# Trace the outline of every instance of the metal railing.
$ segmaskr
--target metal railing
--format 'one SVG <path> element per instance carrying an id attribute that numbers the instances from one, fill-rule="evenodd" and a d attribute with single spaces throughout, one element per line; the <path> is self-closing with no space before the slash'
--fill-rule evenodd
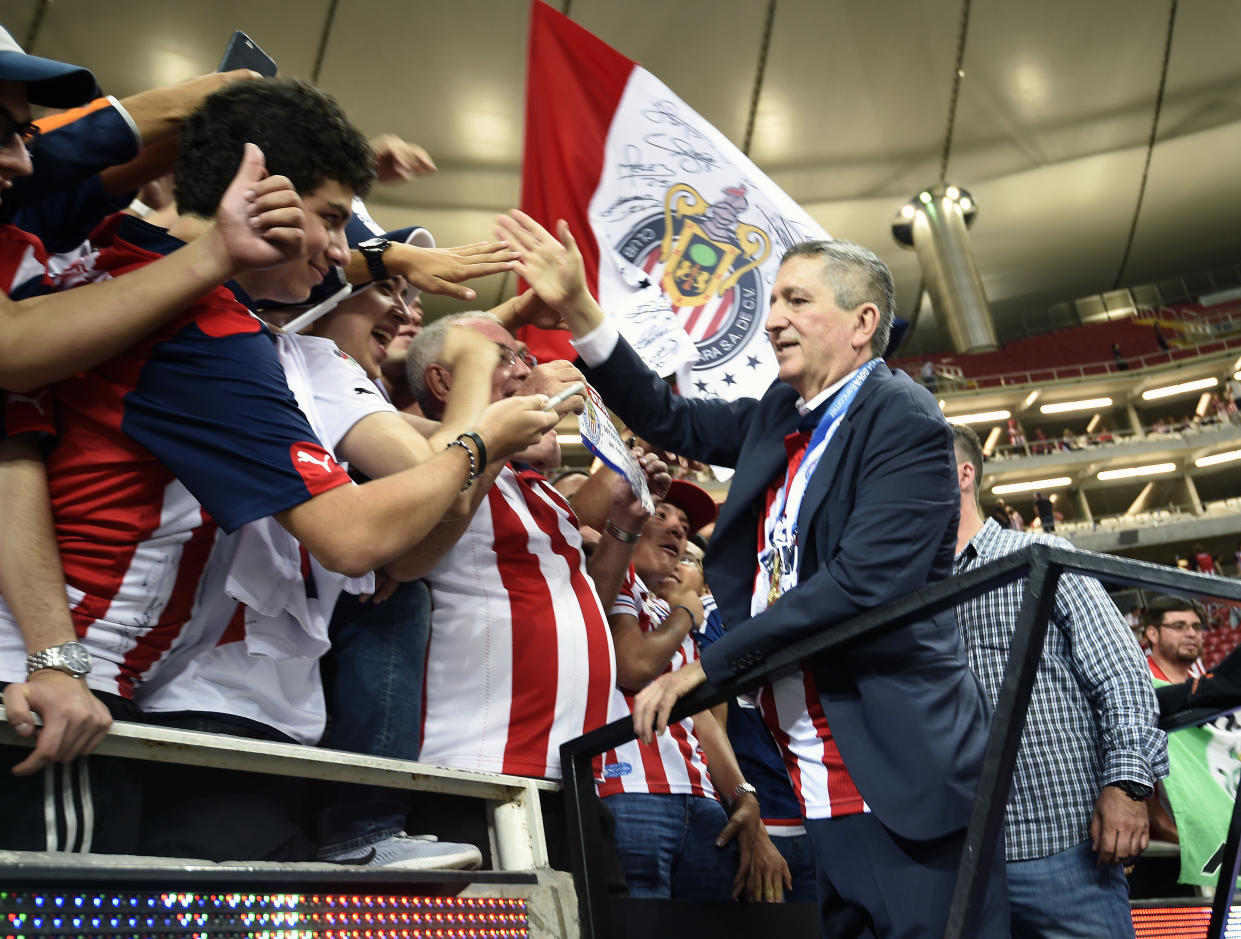
<path id="1" fill-rule="evenodd" d="M 998 444 L 986 455 L 988 459 L 998 462 L 1042 456 L 1068 456 L 1075 453 L 1087 453 L 1098 456 L 1108 456 L 1107 448 L 1122 448 L 1137 445 L 1153 445 L 1168 448 L 1202 446 L 1201 441 L 1193 439 L 1206 432 L 1225 430 L 1241 431 L 1241 427 L 1231 418 L 1218 415 L 1207 415 L 1199 419 L 1192 416 L 1177 420 L 1176 427 L 1166 421 L 1143 426 L 1141 437 L 1129 427 L 1084 434 L 1074 434 L 1071 439 L 1062 436 L 1030 439 L 1027 431 L 1025 442 Z"/>
<path id="2" fill-rule="evenodd" d="M 939 395 L 1001 387 L 1045 384 L 1059 381 L 1112 376 L 1130 376 L 1142 370 L 1186 361 L 1204 356 L 1241 349 L 1241 335 L 1234 334 L 1215 338 L 1207 338 L 1185 345 L 1125 358 L 1124 368 L 1113 359 L 1085 363 L 1069 364 L 980 375 L 962 375 L 959 379 L 940 374 L 937 368 L 937 380 L 934 392 Z M 1241 331 L 1241 321 L 1236 321 L 1235 328 Z"/>
<path id="3" fill-rule="evenodd" d="M 1001 830 L 1013 769 L 1037 667 L 1054 604 L 1056 585 L 1063 574 L 1083 574 L 1116 583 L 1198 597 L 1241 601 L 1241 582 L 1133 560 L 1033 543 L 1022 550 L 962 575 L 927 587 L 841 623 L 827 624 L 820 634 L 795 642 L 767 657 L 763 664 L 717 684 L 704 684 L 677 703 L 668 719 L 673 722 L 753 689 L 804 660 L 881 636 L 1021 578 L 1027 578 L 1003 684 L 996 704 L 945 932 L 946 939 L 959 939 L 976 934 L 975 924 Z M 583 935 L 587 939 L 604 939 L 610 935 L 607 891 L 602 877 L 604 849 L 590 802 L 596 798 L 592 758 L 635 738 L 631 720 L 624 718 L 568 742 L 561 746 L 562 771 Z M 1209 939 L 1221 939 L 1237 876 L 1241 838 L 1241 807 L 1233 817 L 1212 912 Z"/>
<path id="4" fill-rule="evenodd" d="M 377 786 L 406 790 L 446 793 L 484 800 L 488 808 L 488 826 L 495 845 L 494 869 L 504 871 L 526 871 L 549 866 L 540 805 L 539 791 L 554 792 L 558 787 L 556 783 L 531 778 L 460 770 L 352 752 L 120 721 L 114 723 L 93 752 L 100 755 Z M 0 743 L 33 748 L 35 739 L 19 736 L 7 722 L 6 710 L 0 705 Z"/>

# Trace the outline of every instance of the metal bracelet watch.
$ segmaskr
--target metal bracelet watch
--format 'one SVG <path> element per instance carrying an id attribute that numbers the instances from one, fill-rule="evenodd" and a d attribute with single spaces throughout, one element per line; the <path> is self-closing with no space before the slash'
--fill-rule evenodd
<path id="1" fill-rule="evenodd" d="M 92 670 L 93 658 L 90 652 L 78 641 L 68 641 L 27 656 L 27 676 L 37 671 L 48 669 L 61 671 L 75 678 L 82 678 Z"/>
<path id="2" fill-rule="evenodd" d="M 386 280 L 390 275 L 383 261 L 383 255 L 391 246 L 392 242 L 382 237 L 374 237 L 359 243 L 357 247 L 365 261 L 369 275 L 373 281 L 379 281 Z"/>
<path id="3" fill-rule="evenodd" d="M 741 795 L 745 793 L 750 793 L 757 799 L 757 790 L 752 784 L 743 781 L 742 783 L 738 784 L 732 793 L 729 799 L 728 806 L 730 811 L 734 808 Z"/>
<path id="4" fill-rule="evenodd" d="M 1153 793 L 1153 789 L 1151 786 L 1128 780 L 1123 780 L 1108 784 L 1123 791 L 1130 799 L 1136 802 L 1143 802 L 1150 798 Z"/>

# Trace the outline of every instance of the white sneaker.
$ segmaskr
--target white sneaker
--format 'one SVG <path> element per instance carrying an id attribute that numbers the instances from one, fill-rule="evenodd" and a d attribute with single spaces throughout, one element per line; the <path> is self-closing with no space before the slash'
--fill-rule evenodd
<path id="1" fill-rule="evenodd" d="M 481 851 L 473 845 L 461 843 L 440 843 L 434 835 L 412 836 L 402 832 L 365 847 L 322 857 L 324 861 L 340 864 L 410 870 L 449 869 L 477 869 L 482 863 Z"/>

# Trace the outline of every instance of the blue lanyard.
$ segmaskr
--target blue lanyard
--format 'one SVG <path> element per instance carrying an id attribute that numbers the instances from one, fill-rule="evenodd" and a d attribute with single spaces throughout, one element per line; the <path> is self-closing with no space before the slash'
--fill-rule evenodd
<path id="1" fill-rule="evenodd" d="M 847 411 L 862 385 L 871 373 L 883 360 L 876 357 L 861 366 L 853 377 L 835 397 L 812 434 L 811 438 L 807 445 L 804 458 L 797 471 L 786 482 L 781 498 L 781 503 L 776 516 L 777 520 L 783 516 L 787 503 L 789 494 L 797 478 L 816 469 L 819 461 L 815 460 L 813 466 L 807 466 L 815 450 L 825 439 L 841 416 Z M 795 520 L 791 538 L 795 545 L 797 532 Z"/>

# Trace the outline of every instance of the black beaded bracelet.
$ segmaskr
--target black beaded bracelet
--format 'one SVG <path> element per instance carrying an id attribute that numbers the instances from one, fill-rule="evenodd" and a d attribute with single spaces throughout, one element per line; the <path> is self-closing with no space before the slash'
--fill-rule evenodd
<path id="1" fill-rule="evenodd" d="M 486 447 L 480 435 L 474 431 L 466 431 L 456 437 L 459 442 L 464 437 L 473 441 L 478 450 L 478 474 L 480 474 L 485 470 L 488 460 Z"/>
<path id="2" fill-rule="evenodd" d="M 460 447 L 467 455 L 469 462 L 469 471 L 466 479 L 460 490 L 462 492 L 468 490 L 478 475 L 477 468 L 477 462 L 474 454 L 469 447 L 458 439 L 449 442 L 445 448 L 445 453 L 449 448 L 456 447 Z"/>

